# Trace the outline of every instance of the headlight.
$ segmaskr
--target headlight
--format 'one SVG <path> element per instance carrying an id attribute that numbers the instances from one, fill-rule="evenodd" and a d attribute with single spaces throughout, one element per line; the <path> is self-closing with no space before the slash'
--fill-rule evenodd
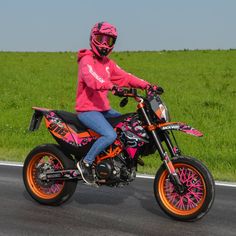
<path id="1" fill-rule="evenodd" d="M 153 97 L 153 98 L 149 100 L 152 110 L 153 110 L 160 121 L 161 122 L 169 122 L 170 120 L 170 118 L 168 110 L 165 104 L 165 102 L 164 104 L 159 96 L 156 97 Z"/>
<path id="2" fill-rule="evenodd" d="M 157 110 L 155 112 L 159 119 L 163 121 L 168 122 L 170 121 L 170 118 L 169 113 L 167 107 L 163 104 L 159 104 L 159 106 Z"/>

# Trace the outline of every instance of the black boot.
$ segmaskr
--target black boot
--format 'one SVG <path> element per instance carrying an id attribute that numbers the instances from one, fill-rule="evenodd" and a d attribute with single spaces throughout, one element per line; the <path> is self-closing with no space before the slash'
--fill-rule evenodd
<path id="1" fill-rule="evenodd" d="M 79 171 L 81 174 L 81 176 L 86 183 L 92 185 L 90 184 L 95 184 L 94 175 L 93 177 L 92 169 L 92 165 L 83 161 L 84 160 L 82 160 L 77 163 L 77 167 Z"/>

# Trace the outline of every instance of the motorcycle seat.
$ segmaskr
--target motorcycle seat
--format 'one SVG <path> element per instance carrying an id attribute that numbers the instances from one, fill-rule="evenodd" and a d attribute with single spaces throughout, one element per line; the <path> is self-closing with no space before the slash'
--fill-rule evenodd
<path id="1" fill-rule="evenodd" d="M 65 122 L 65 123 L 70 124 L 74 126 L 79 130 L 77 131 L 86 131 L 87 129 L 87 127 L 83 125 L 81 121 L 77 118 L 77 114 L 75 113 L 65 111 L 61 110 L 54 110 L 53 112 Z M 110 123 L 112 127 L 114 127 L 120 122 L 124 120 L 126 118 L 134 115 L 137 113 L 126 113 L 128 114 L 124 114 L 117 117 L 107 118 L 108 122 Z"/>

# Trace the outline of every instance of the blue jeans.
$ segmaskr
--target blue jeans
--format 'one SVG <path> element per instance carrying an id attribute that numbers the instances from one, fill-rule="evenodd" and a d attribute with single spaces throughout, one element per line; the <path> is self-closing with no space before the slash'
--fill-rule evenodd
<path id="1" fill-rule="evenodd" d="M 116 111 L 112 109 L 107 111 L 102 112 L 94 111 L 82 112 L 78 114 L 78 119 L 87 127 L 91 129 L 97 133 L 101 135 L 96 141 L 91 148 L 87 154 L 84 158 L 84 161 L 90 164 L 92 164 L 98 154 L 115 141 L 117 135 L 113 128 L 110 124 L 106 119 L 107 118 L 120 116 L 121 114 Z"/>

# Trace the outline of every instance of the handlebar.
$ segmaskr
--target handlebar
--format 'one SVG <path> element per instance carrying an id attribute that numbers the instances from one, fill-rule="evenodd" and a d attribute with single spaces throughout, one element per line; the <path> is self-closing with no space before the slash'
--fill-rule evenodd
<path id="1" fill-rule="evenodd" d="M 164 91 L 161 87 L 161 94 L 160 91 L 152 91 L 152 94 L 147 93 L 147 97 L 144 97 L 140 95 L 137 93 L 137 89 L 133 88 L 128 89 L 124 88 L 122 88 L 122 90 L 117 94 L 113 93 L 115 96 L 124 97 L 120 103 L 120 107 L 123 107 L 127 105 L 129 96 L 130 97 L 133 97 L 138 103 L 142 102 L 146 100 L 149 100 L 150 97 L 160 96 Z"/>
<path id="2" fill-rule="evenodd" d="M 131 89 L 123 89 L 124 95 L 124 97 L 132 97 L 139 96 L 137 93 L 137 89 L 133 88 L 129 88 Z"/>
<path id="3" fill-rule="evenodd" d="M 120 97 L 124 97 L 120 103 L 120 107 L 122 107 L 126 106 L 128 102 L 128 98 L 131 97 L 133 97 L 137 102 L 141 102 L 145 99 L 143 97 L 137 94 L 137 89 L 133 88 L 127 89 L 123 88 L 122 93 L 121 95 L 120 91 L 118 95 L 114 94 L 115 95 Z"/>
<path id="4" fill-rule="evenodd" d="M 148 94 L 147 92 L 147 98 L 142 96 L 137 93 L 137 89 L 133 88 L 128 89 L 124 88 L 122 88 L 122 89 L 118 94 L 112 93 L 116 96 L 127 98 L 126 101 L 128 98 L 129 97 L 133 97 L 137 102 L 141 102 L 145 100 L 149 97 L 152 96 L 150 97 L 156 96 L 160 96 L 160 91 L 152 91 L 152 94 Z M 162 94 L 164 90 L 161 87 L 162 92 L 161 92 Z"/>

